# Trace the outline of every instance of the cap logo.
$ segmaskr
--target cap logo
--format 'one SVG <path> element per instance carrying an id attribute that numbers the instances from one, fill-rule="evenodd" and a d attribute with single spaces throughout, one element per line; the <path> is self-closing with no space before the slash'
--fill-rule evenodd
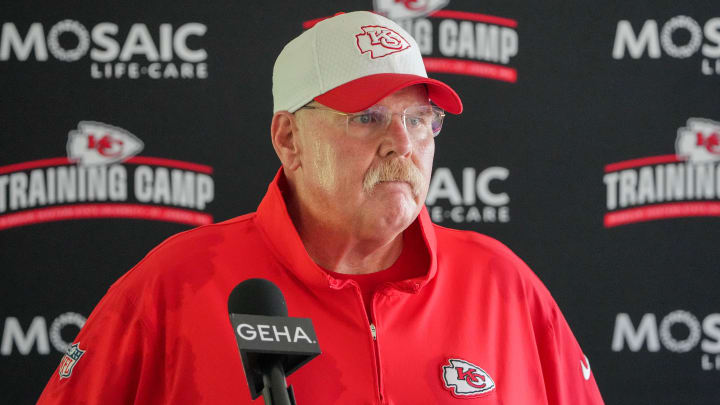
<path id="1" fill-rule="evenodd" d="M 361 26 L 362 32 L 356 35 L 357 42 L 357 46 L 361 54 L 370 53 L 371 60 L 379 58 L 408 49 L 410 45 L 402 36 L 393 30 L 383 26 L 374 25 L 372 26 Z"/>

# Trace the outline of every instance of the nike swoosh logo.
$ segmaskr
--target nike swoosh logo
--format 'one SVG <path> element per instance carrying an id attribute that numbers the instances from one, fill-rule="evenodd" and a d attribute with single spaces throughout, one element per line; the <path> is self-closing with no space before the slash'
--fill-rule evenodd
<path id="1" fill-rule="evenodd" d="M 582 373 L 585 380 L 589 380 L 591 374 L 591 370 L 589 362 L 587 356 L 584 356 L 584 362 L 582 359 L 580 362 L 582 370 Z"/>

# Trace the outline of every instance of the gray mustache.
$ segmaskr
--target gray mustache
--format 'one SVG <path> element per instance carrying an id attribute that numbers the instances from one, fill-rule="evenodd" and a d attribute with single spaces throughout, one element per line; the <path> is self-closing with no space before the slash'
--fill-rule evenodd
<path id="1" fill-rule="evenodd" d="M 418 168 L 407 160 L 403 159 L 392 159 L 381 164 L 371 169 L 366 175 L 363 182 L 363 190 L 367 192 L 371 192 L 377 184 L 387 181 L 403 181 L 409 183 L 415 197 L 420 195 L 423 178 L 422 174 Z"/>

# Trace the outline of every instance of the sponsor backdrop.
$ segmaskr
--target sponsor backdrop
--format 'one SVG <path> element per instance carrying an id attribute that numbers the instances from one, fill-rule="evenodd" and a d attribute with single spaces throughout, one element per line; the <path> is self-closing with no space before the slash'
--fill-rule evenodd
<path id="1" fill-rule="evenodd" d="M 0 386 L 7 403 L 33 403 L 67 350 L 69 360 L 81 353 L 69 346 L 92 309 L 111 284 L 167 236 L 196 226 L 227 219 L 254 210 L 279 164 L 269 143 L 272 65 L 283 44 L 319 19 L 340 10 L 373 9 L 398 21 L 417 39 L 430 75 L 450 83 L 464 99 L 465 114 L 450 117 L 437 142 L 437 156 L 427 204 L 435 223 L 485 233 L 505 242 L 524 259 L 550 288 L 589 358 L 602 393 L 609 404 L 720 404 L 720 273 L 716 259 L 720 233 L 720 7 L 716 1 L 616 1 L 600 7 L 591 2 L 530 2 L 437 0 L 345 0 L 341 2 L 144 2 L 141 6 L 88 3 L 80 7 L 37 2 L 8 3 L 1 5 L 0 30 L 0 255 L 2 275 L 0 325 Z"/>

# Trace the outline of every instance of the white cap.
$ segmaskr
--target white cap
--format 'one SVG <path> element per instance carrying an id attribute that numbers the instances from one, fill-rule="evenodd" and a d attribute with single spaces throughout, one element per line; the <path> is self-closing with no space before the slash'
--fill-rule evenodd
<path id="1" fill-rule="evenodd" d="M 364 11 L 339 14 L 321 21 L 288 43 L 277 58 L 273 73 L 273 86 L 274 112 L 286 110 L 293 112 L 313 100 L 342 112 L 357 112 L 372 106 L 386 96 L 402 88 L 415 84 L 426 84 L 429 98 L 436 104 L 451 113 L 457 114 L 462 111 L 462 104 L 458 95 L 444 83 L 428 78 L 417 43 L 407 32 L 394 22 L 380 15 Z"/>

